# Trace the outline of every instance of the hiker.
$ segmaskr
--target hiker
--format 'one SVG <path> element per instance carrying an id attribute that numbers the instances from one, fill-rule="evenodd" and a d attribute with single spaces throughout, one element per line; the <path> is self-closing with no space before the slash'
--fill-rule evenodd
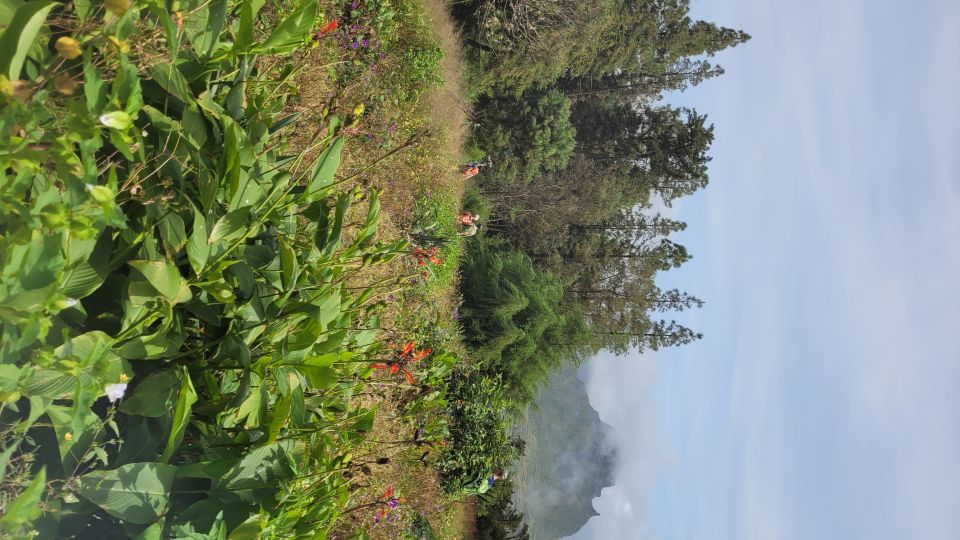
<path id="1" fill-rule="evenodd" d="M 473 495 L 481 495 L 491 489 L 496 481 L 508 478 L 508 473 L 501 468 L 496 468 L 488 475 L 484 475 L 476 480 L 472 483 L 461 490 L 462 494 Z"/>
<path id="2" fill-rule="evenodd" d="M 461 168 L 461 172 L 463 173 L 465 177 L 469 178 L 476 175 L 480 172 L 479 166 L 476 162 L 471 162 Z"/>
<path id="3" fill-rule="evenodd" d="M 478 231 L 482 226 L 482 225 L 474 222 L 469 225 L 462 231 L 458 233 L 459 236 L 464 237 L 471 237 L 476 235 Z"/>
<path id="4" fill-rule="evenodd" d="M 469 225 L 473 224 L 479 220 L 480 216 L 467 211 L 461 211 L 456 218 L 457 223 L 464 225 Z"/>

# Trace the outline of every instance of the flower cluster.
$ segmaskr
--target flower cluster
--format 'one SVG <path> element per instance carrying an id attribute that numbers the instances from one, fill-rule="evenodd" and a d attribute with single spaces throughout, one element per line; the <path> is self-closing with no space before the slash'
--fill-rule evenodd
<path id="1" fill-rule="evenodd" d="M 396 357 L 385 363 L 376 363 L 371 365 L 375 369 L 388 369 L 392 375 L 401 372 L 410 384 L 416 384 L 416 380 L 410 370 L 413 369 L 414 365 L 425 358 L 433 352 L 431 348 L 415 350 L 416 346 L 415 341 L 410 341 L 397 350 Z"/>
<path id="2" fill-rule="evenodd" d="M 391 510 L 396 508 L 402 501 L 402 499 L 393 496 L 393 489 L 391 485 L 376 501 L 379 507 L 376 512 L 374 518 L 375 523 L 379 524 L 382 521 L 390 521 L 394 518 L 390 514 Z"/>
<path id="3" fill-rule="evenodd" d="M 414 248 L 413 254 L 417 261 L 418 266 L 426 266 L 428 261 L 432 264 L 438 266 L 442 265 L 444 261 L 438 257 L 439 251 L 439 246 L 433 246 L 432 248 L 426 249 L 419 247 Z"/>

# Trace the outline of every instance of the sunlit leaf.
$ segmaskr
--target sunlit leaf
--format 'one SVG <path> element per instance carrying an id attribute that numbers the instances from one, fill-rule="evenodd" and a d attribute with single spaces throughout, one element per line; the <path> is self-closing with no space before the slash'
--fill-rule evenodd
<path id="1" fill-rule="evenodd" d="M 112 515 L 131 523 L 144 524 L 152 522 L 165 513 L 169 503 L 169 494 L 177 467 L 151 462 L 128 464 L 113 470 L 99 470 L 88 473 L 80 477 L 77 492 Z"/>

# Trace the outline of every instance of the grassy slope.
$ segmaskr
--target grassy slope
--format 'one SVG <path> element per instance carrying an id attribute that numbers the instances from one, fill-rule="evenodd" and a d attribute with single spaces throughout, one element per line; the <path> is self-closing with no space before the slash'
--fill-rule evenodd
<path id="1" fill-rule="evenodd" d="M 415 227 L 436 223 L 442 232 L 454 236 L 454 220 L 466 187 L 458 168 L 465 160 L 462 149 L 467 136 L 469 103 L 465 100 L 464 65 L 455 26 L 449 18 L 444 0 L 399 0 L 394 3 L 399 15 L 395 38 L 378 70 L 344 76 L 335 73 L 340 51 L 327 42 L 311 54 L 305 75 L 298 82 L 300 97 L 296 110 L 308 122 L 325 108 L 350 111 L 360 101 L 368 106 L 355 136 L 345 145 L 341 177 L 356 175 L 357 183 L 384 189 L 380 232 L 381 240 L 396 240 Z M 359 399 L 379 408 L 370 441 L 356 452 L 354 460 L 367 460 L 369 473 L 358 481 L 355 504 L 372 501 L 389 486 L 404 500 L 389 522 L 374 526 L 372 513 L 348 514 L 331 538 L 347 538 L 365 529 L 371 539 L 398 539 L 418 513 L 431 523 L 438 538 L 459 539 L 469 536 L 464 524 L 472 522 L 470 504 L 443 495 L 436 472 L 418 461 L 423 449 L 391 442 L 411 440 L 414 427 L 403 421 L 391 381 L 384 380 Z M 411 339 L 410 330 L 425 321 L 436 321 L 445 349 L 462 351 L 458 326 L 452 316 L 459 302 L 456 289 L 461 245 L 457 241 L 440 252 L 445 262 L 430 280 L 417 276 L 418 285 L 397 294 L 384 316 L 382 339 L 394 342 Z M 429 87 L 421 96 L 411 96 L 405 78 L 405 52 L 423 45 L 439 47 L 444 52 L 439 67 L 442 85 Z M 395 276 L 417 274 L 420 270 L 410 256 L 383 267 L 377 267 L 357 279 L 369 284 Z M 338 4 L 328 3 L 325 12 L 334 14 Z M 375 464 L 376 458 L 389 458 L 389 463 Z"/>

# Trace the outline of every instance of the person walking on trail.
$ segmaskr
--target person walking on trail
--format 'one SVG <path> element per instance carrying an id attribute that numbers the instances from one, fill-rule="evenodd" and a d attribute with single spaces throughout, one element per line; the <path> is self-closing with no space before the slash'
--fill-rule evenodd
<path id="1" fill-rule="evenodd" d="M 492 473 L 483 475 L 470 484 L 465 487 L 461 490 L 462 493 L 468 495 L 480 495 L 490 490 L 494 485 L 497 480 L 505 479 L 509 476 L 507 472 L 500 468 L 496 468 Z"/>
<path id="2" fill-rule="evenodd" d="M 476 223 L 472 223 L 467 226 L 464 230 L 458 233 L 459 236 L 464 237 L 471 237 L 476 235 L 479 230 L 483 225 Z"/>
<path id="3" fill-rule="evenodd" d="M 480 172 L 479 166 L 476 162 L 471 162 L 461 168 L 461 172 L 463 173 L 465 177 L 469 178 L 476 175 Z"/>
<path id="4" fill-rule="evenodd" d="M 464 225 L 469 225 L 473 224 L 479 220 L 480 216 L 467 211 L 461 211 L 456 218 L 457 223 Z"/>

